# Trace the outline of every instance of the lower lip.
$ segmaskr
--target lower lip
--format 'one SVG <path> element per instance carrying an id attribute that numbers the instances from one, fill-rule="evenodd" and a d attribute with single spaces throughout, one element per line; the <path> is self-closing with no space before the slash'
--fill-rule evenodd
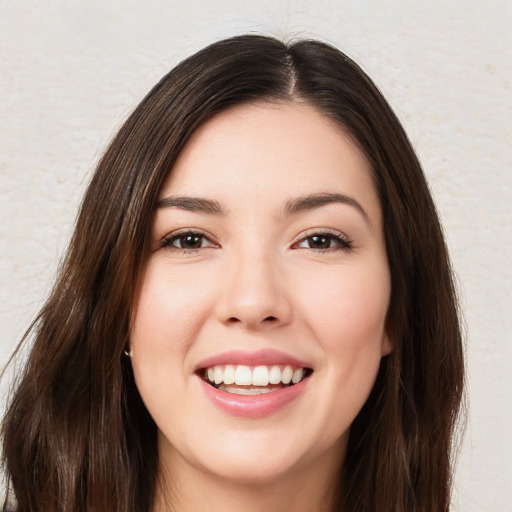
<path id="1" fill-rule="evenodd" d="M 259 418 L 269 416 L 278 412 L 283 409 L 300 395 L 306 388 L 309 377 L 294 385 L 282 389 L 259 395 L 239 395 L 220 390 L 208 384 L 201 377 L 197 377 L 200 381 L 202 388 L 207 396 L 217 408 L 233 416 L 252 418 Z"/>

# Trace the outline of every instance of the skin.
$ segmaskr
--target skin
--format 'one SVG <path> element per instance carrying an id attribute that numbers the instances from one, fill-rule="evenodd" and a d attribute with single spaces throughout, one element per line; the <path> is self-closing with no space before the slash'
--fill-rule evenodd
<path id="1" fill-rule="evenodd" d="M 353 142 L 339 126 L 311 107 L 290 102 L 279 104 L 262 103 L 238 106 L 221 113 L 202 125 L 188 141 L 161 190 L 160 199 L 178 196 L 202 197 L 218 202 L 223 215 L 163 206 L 156 210 L 151 238 L 151 252 L 141 279 L 134 315 L 131 342 L 133 371 L 140 394 L 158 427 L 161 483 L 156 511 L 168 510 L 171 502 L 175 510 L 329 511 L 338 473 L 343 461 L 350 425 L 370 394 L 382 357 L 392 350 L 385 328 L 390 292 L 390 278 L 383 233 L 381 208 L 366 159 Z M 283 409 L 263 418 L 239 418 L 216 408 L 205 394 L 195 370 L 200 361 L 228 350 L 254 351 L 273 348 L 307 362 L 313 371 L 303 392 Z M 334 202 L 286 214 L 286 203 L 308 195 L 334 193 L 350 197 L 352 202 Z M 191 229 L 197 234 L 195 249 L 175 234 Z M 319 247 L 312 235 L 324 237 Z M 173 245 L 161 247 L 165 236 Z M 344 244 L 335 238 L 342 234 Z"/>

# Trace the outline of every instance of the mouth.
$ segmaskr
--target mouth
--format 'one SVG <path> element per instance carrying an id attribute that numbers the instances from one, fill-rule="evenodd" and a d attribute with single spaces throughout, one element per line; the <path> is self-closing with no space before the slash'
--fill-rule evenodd
<path id="1" fill-rule="evenodd" d="M 312 369 L 304 367 L 296 367 L 289 365 L 261 365 L 257 366 L 237 365 L 231 365 L 217 365 L 200 369 L 197 373 L 206 383 L 215 388 L 228 393 L 240 395 L 260 395 L 273 392 L 296 385 L 306 379 L 313 373 Z"/>

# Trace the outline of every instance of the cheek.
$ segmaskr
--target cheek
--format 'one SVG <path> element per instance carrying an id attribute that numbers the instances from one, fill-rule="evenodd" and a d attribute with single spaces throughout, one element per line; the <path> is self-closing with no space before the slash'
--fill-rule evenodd
<path id="1" fill-rule="evenodd" d="M 376 378 L 382 355 L 388 352 L 387 348 L 389 344 L 385 328 L 390 292 L 389 276 L 386 268 L 371 273 L 344 275 L 343 278 L 327 280 L 329 287 L 323 287 L 310 283 L 307 303 L 302 304 L 307 316 L 307 325 L 326 355 L 323 369 L 329 382 L 328 400 L 335 408 L 341 405 L 345 411 L 350 411 L 347 416 L 355 416 L 366 400 Z"/>
<path id="2" fill-rule="evenodd" d="M 206 304 L 206 294 L 193 282 L 186 278 L 186 273 L 177 274 L 159 265 L 148 265 L 139 292 L 132 324 L 131 342 L 133 351 L 161 351 L 162 355 L 166 352 L 179 352 L 185 349 L 193 340 L 194 334 L 201 324 L 200 319 Z"/>
<path id="3" fill-rule="evenodd" d="M 152 397 L 158 397 L 162 401 L 168 400 L 174 401 L 179 391 L 183 389 L 186 354 L 196 335 L 200 306 L 197 301 L 198 292 L 192 287 L 182 284 L 178 285 L 159 266 L 149 264 L 143 277 L 133 315 L 130 341 L 132 353 L 132 365 L 137 386 L 148 408 L 153 411 L 151 402 Z M 161 392 L 166 389 L 166 393 Z"/>
<path id="4" fill-rule="evenodd" d="M 303 308 L 310 324 L 317 333 L 319 342 L 328 344 L 330 349 L 335 351 L 340 350 L 351 349 L 355 351 L 373 347 L 382 343 L 385 337 L 385 324 L 390 294 L 390 281 L 387 268 L 371 272 L 333 272 L 322 280 L 318 278 L 305 283 L 305 287 L 300 295 L 303 299 Z"/>
<path id="5" fill-rule="evenodd" d="M 339 302 L 336 306 L 334 302 L 330 314 L 319 317 L 320 326 L 317 330 L 318 340 L 327 356 L 326 363 L 328 373 L 333 385 L 334 392 L 343 390 L 344 398 L 353 396 L 357 403 L 362 392 L 364 401 L 374 382 L 383 352 L 383 346 L 386 342 L 385 325 L 385 310 L 379 315 L 372 315 L 367 308 L 351 303 L 344 306 L 343 302 Z"/>

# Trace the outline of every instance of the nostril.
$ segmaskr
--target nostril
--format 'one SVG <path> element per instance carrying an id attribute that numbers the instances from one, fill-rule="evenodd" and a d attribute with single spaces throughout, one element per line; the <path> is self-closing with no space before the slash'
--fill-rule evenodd
<path id="1" fill-rule="evenodd" d="M 277 317 L 273 316 L 268 316 L 264 318 L 263 317 L 262 322 L 275 322 L 278 320 Z M 231 317 L 226 321 L 229 323 L 238 323 L 243 322 L 243 320 L 237 317 Z"/>

